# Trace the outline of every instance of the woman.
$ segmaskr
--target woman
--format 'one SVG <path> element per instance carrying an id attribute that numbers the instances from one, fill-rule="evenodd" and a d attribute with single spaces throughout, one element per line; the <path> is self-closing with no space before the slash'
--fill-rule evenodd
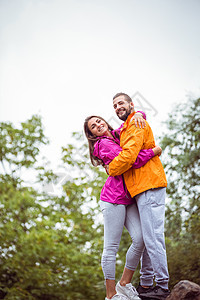
<path id="1" fill-rule="evenodd" d="M 135 288 L 131 284 L 132 277 L 137 266 L 144 248 L 140 223 L 140 220 L 136 204 L 128 192 L 124 182 L 123 175 L 115 176 L 116 177 L 109 176 L 101 191 L 100 200 L 100 205 L 104 218 L 104 246 L 101 263 L 106 283 L 106 300 L 109 299 L 117 300 L 126 299 L 136 300 L 140 299 Z M 114 130 L 103 118 L 96 116 L 90 116 L 85 120 L 84 127 L 85 134 L 88 140 L 91 161 L 94 166 L 109 164 L 122 150 L 120 146 L 119 135 L 119 130 Z M 126 254 L 126 263 L 122 277 L 115 288 L 115 269 L 116 257 L 124 225 L 132 238 L 132 243 Z M 134 168 L 142 167 L 145 163 L 155 155 L 161 155 L 161 148 L 157 146 L 153 149 L 141 150 L 133 167 Z M 134 119 L 140 118 L 135 113 Z"/>

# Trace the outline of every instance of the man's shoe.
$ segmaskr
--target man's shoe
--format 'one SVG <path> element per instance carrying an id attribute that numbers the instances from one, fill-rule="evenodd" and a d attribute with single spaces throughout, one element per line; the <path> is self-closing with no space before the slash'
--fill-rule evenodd
<path id="1" fill-rule="evenodd" d="M 104 299 L 106 300 L 128 300 L 128 298 L 127 297 L 123 295 L 115 294 L 111 299 L 107 298 Z"/>
<path id="2" fill-rule="evenodd" d="M 151 291 L 154 287 L 153 285 L 148 287 L 149 288 L 145 288 L 143 287 L 139 284 L 137 288 L 136 289 L 139 295 L 142 294 L 146 293 Z"/>
<path id="3" fill-rule="evenodd" d="M 151 291 L 145 293 L 141 293 L 140 296 L 145 299 L 156 299 L 160 300 L 168 298 L 167 297 L 170 293 L 170 291 L 168 290 L 166 290 L 158 286 L 155 286 L 155 287 L 151 289 Z"/>
<path id="4" fill-rule="evenodd" d="M 125 295 L 130 300 L 140 300 L 140 296 L 139 298 L 138 293 L 135 288 L 131 283 L 126 284 L 125 286 L 121 286 L 119 281 L 116 286 L 116 289 L 117 293 L 121 295 Z"/>

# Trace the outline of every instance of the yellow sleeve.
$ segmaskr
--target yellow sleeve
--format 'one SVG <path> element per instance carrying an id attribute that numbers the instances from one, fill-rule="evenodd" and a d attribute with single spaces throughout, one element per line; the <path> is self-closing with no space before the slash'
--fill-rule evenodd
<path id="1" fill-rule="evenodd" d="M 142 148 L 144 137 L 144 129 L 142 128 L 136 128 L 133 121 L 130 125 L 126 130 L 126 132 L 121 136 L 120 141 L 120 146 L 121 144 L 123 150 L 121 151 L 117 157 L 115 157 L 109 165 L 109 175 L 113 176 L 120 175 L 127 171 L 130 167 L 131 168 L 135 161 L 137 157 L 139 152 Z"/>

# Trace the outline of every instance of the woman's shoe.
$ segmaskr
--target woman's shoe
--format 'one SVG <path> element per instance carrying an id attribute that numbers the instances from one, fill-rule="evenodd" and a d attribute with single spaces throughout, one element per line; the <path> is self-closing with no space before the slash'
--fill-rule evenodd
<path id="1" fill-rule="evenodd" d="M 116 290 L 118 294 L 126 296 L 129 300 L 140 300 L 141 298 L 139 296 L 137 291 L 134 286 L 130 283 L 126 284 L 125 286 L 121 286 L 119 281 L 116 286 Z"/>
<path id="2" fill-rule="evenodd" d="M 127 296 L 121 295 L 117 293 L 117 294 L 114 295 L 111 299 L 107 298 L 104 299 L 106 300 L 129 300 L 129 298 L 125 297 Z"/>

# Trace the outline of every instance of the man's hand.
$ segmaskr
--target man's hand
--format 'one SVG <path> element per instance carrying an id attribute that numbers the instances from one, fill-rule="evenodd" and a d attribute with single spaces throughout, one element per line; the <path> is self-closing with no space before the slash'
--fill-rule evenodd
<path id="1" fill-rule="evenodd" d="M 135 122 L 135 126 L 137 127 L 139 126 L 140 128 L 144 128 L 146 125 L 145 121 L 141 113 L 135 113 L 135 115 L 131 118 L 130 123 L 133 119 Z"/>
<path id="2" fill-rule="evenodd" d="M 109 165 L 104 165 L 104 167 L 106 171 L 106 172 L 109 176 Z"/>

